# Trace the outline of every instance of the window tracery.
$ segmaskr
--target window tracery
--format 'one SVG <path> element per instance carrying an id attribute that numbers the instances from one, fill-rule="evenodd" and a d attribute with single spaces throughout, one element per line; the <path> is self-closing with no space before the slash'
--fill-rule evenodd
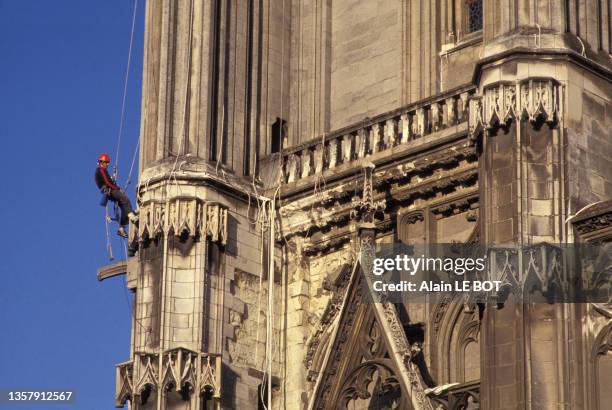
<path id="1" fill-rule="evenodd" d="M 483 26 L 483 0 L 465 0 L 465 7 L 464 11 L 465 15 L 465 24 L 466 22 L 465 30 L 466 34 L 476 32 L 482 30 Z"/>

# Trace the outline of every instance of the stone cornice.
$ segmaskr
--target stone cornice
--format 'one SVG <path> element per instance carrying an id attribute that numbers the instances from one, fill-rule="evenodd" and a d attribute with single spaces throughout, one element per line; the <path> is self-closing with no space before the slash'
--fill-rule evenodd
<path id="1" fill-rule="evenodd" d="M 507 49 L 483 58 L 476 64 L 472 78 L 472 84 L 479 84 L 482 71 L 489 67 L 491 67 L 511 61 L 528 59 L 551 60 L 561 60 L 573 63 L 598 76 L 609 81 L 612 79 L 612 69 L 580 54 L 579 52 L 569 48 L 546 48 L 516 47 L 515 48 Z"/>

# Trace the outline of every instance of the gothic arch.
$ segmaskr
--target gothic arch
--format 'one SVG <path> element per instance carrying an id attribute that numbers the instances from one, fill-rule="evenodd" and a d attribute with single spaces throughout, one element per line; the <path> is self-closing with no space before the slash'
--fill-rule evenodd
<path id="1" fill-rule="evenodd" d="M 398 215 L 398 240 L 406 244 L 413 243 L 426 243 L 428 234 L 426 223 L 425 210 L 415 210 L 402 215 Z M 411 230 L 415 228 L 419 231 L 415 234 Z"/>
<path id="2" fill-rule="evenodd" d="M 466 359 L 465 355 L 466 349 L 470 343 L 480 343 L 480 323 L 477 309 L 468 309 L 461 298 L 457 297 L 447 302 L 446 307 L 441 304 L 433 311 L 434 317 L 442 315 L 437 326 L 438 331 L 433 333 L 432 340 L 433 345 L 438 347 L 436 353 L 436 381 L 439 385 L 454 382 L 465 382 Z"/>
<path id="3" fill-rule="evenodd" d="M 367 303 L 364 294 L 366 286 L 364 276 L 358 264 L 354 264 L 345 297 L 342 302 L 333 331 L 329 340 L 315 384 L 308 408 L 315 410 L 335 409 L 342 410 L 353 400 L 366 400 L 358 403 L 359 407 L 382 404 L 370 400 L 385 400 L 385 408 L 394 409 L 434 410 L 424 392 L 425 386 L 422 375 L 413 360 L 420 350 L 420 346 L 409 344 L 394 306 L 386 302 L 376 303 Z"/>

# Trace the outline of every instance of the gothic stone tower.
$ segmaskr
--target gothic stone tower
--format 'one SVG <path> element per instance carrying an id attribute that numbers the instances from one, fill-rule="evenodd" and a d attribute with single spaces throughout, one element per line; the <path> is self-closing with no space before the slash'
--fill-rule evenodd
<path id="1" fill-rule="evenodd" d="M 485 246 L 509 244 L 535 254 L 546 252 L 545 242 L 609 242 L 611 238 L 612 157 L 611 10 L 608 1 L 496 0 L 147 0 L 138 199 L 142 220 L 130 229 L 130 245 L 136 254 L 128 263 L 128 285 L 135 292 L 130 360 L 117 366 L 117 406 L 129 402 L 132 409 L 260 409 L 270 392 L 274 409 L 603 409 L 610 400 L 612 310 L 610 304 L 518 304 L 529 268 L 517 258 L 506 271 L 493 265 L 487 275 L 512 282 L 514 293 L 502 302 L 479 307 L 451 298 L 436 304 L 365 304 L 358 256 L 366 243 L 479 243 Z M 543 292 L 553 281 L 546 266 L 538 266 L 538 285 Z M 272 386 L 261 383 L 271 362 Z"/>
<path id="2" fill-rule="evenodd" d="M 258 158 L 271 150 L 264 140 L 267 118 L 283 117 L 279 102 L 269 103 L 262 96 L 273 91 L 267 80 L 281 76 L 279 60 L 262 54 L 263 44 L 270 50 L 277 34 L 267 30 L 270 14 L 279 12 L 254 1 L 151 0 L 147 1 L 141 130 L 140 174 L 137 192 L 140 217 L 139 225 L 130 227 L 129 246 L 135 255 L 128 264 L 128 281 L 134 295 L 131 360 L 117 366 L 117 405 L 122 407 L 128 399 L 132 409 L 189 409 L 256 408 L 261 387 L 264 356 L 278 363 L 278 346 L 265 350 L 267 318 L 264 312 L 268 299 L 261 281 L 275 275 L 262 270 L 263 252 L 269 248 L 256 219 L 264 213 L 263 184 L 254 178 Z"/>

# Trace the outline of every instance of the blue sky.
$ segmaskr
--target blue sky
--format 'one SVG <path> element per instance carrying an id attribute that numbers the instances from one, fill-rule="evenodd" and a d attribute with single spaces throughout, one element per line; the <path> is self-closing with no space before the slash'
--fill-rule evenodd
<path id="1" fill-rule="evenodd" d="M 92 180 L 97 156 L 101 151 L 115 156 L 124 74 L 126 66 L 133 5 L 132 0 L 37 0 L 0 0 L 0 129 L 2 190 L 0 212 L 3 233 L 0 237 L 0 389 L 74 389 L 76 401 L 73 405 L 0 405 L 4 408 L 112 409 L 115 383 L 114 365 L 129 358 L 130 316 L 123 278 L 114 278 L 101 283 L 96 280 L 96 268 L 108 263 L 105 242 L 103 208 L 99 206 L 100 195 Z M 144 0 L 139 0 L 137 21 L 120 163 L 120 182 L 125 181 L 138 136 L 141 86 Z M 121 244 L 113 233 L 115 254 L 121 257 Z M 128 189 L 132 199 L 135 183 Z"/>

